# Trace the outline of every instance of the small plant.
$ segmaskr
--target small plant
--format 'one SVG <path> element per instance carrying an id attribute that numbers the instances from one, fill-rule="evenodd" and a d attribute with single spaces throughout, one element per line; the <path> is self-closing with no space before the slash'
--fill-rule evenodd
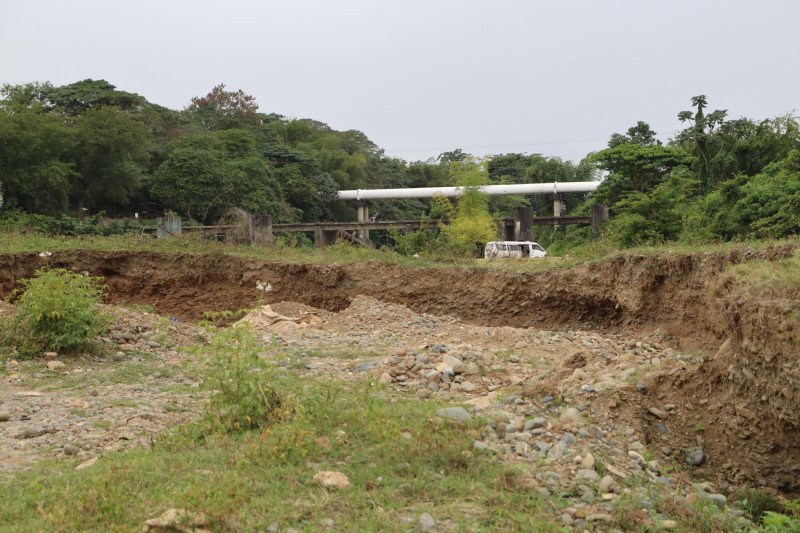
<path id="1" fill-rule="evenodd" d="M 207 311 L 203 313 L 204 320 L 199 322 L 199 326 L 213 326 L 220 327 L 228 325 L 239 320 L 249 313 L 251 309 L 244 308 L 234 311 L 229 310 L 217 311 Z"/>
<path id="2" fill-rule="evenodd" d="M 778 513 L 767 511 L 764 515 L 763 520 L 764 530 L 768 533 L 800 533 L 800 520 Z"/>
<path id="3" fill-rule="evenodd" d="M 204 385 L 215 392 L 210 401 L 208 414 L 212 425 L 220 427 L 228 432 L 237 432 L 264 427 L 276 414 L 281 404 L 281 398 L 270 385 L 272 374 L 269 365 L 258 356 L 262 346 L 260 341 L 253 331 L 244 325 L 235 325 L 216 334 L 207 348 L 210 352 L 209 366 Z"/>
<path id="4" fill-rule="evenodd" d="M 105 331 L 108 322 L 106 317 L 101 314 L 99 305 L 104 293 L 101 279 L 83 275 L 63 269 L 43 269 L 36 272 L 33 278 L 20 281 L 22 286 L 11 294 L 16 300 L 16 313 L 3 335 L 5 341 L 17 347 L 20 355 L 31 357 L 43 351 L 71 350 L 84 345 L 88 340 Z"/>
<path id="5" fill-rule="evenodd" d="M 737 494 L 738 506 L 748 513 L 753 521 L 757 523 L 768 513 L 782 513 L 784 509 L 780 502 L 774 495 L 767 491 L 762 489 L 746 488 Z"/>

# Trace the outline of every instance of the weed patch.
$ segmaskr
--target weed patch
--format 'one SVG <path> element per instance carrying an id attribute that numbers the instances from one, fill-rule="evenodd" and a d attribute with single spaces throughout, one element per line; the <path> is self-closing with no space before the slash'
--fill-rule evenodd
<path id="1" fill-rule="evenodd" d="M 16 299 L 16 312 L 2 336 L 6 344 L 13 344 L 23 357 L 31 357 L 46 350 L 71 350 L 84 345 L 88 341 L 104 331 L 108 323 L 107 318 L 100 313 L 99 304 L 104 292 L 100 280 L 72 272 L 65 269 L 42 269 L 37 272 L 34 278 L 20 281 L 23 287 L 12 294 Z"/>

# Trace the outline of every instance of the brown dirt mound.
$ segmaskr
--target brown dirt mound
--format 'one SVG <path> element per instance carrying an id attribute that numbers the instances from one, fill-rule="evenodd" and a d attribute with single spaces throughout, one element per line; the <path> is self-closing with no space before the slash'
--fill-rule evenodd
<path id="1" fill-rule="evenodd" d="M 744 294 L 737 287 L 721 297 L 721 315 L 730 335 L 713 357 L 692 371 L 653 376 L 650 382 L 652 395 L 677 405 L 692 415 L 692 422 L 663 439 L 668 442 L 686 442 L 689 435 L 699 433 L 710 456 L 709 467 L 734 484 L 751 479 L 762 485 L 771 485 L 788 492 L 800 492 L 800 388 L 800 349 L 797 314 L 800 304 L 800 292 L 770 290 L 757 296 Z M 649 424 L 648 434 L 655 440 L 664 437 Z"/>
<path id="2" fill-rule="evenodd" d="M 376 263 L 341 265 L 284 264 L 224 255 L 200 256 L 134 252 L 75 251 L 54 253 L 48 263 L 102 276 L 107 280 L 111 302 L 150 303 L 161 313 L 187 320 L 198 320 L 205 311 L 237 310 L 267 303 L 289 301 L 337 312 L 347 308 L 358 294 L 405 306 L 418 313 L 455 316 L 464 321 L 480 325 L 638 332 L 660 330 L 678 346 L 716 351 L 729 338 L 725 349 L 695 370 L 673 370 L 671 374 L 651 377 L 648 396 L 629 390 L 629 405 L 652 439 L 685 448 L 701 437 L 709 456 L 706 468 L 735 481 L 753 479 L 794 491 L 800 490 L 800 413 L 796 408 L 800 403 L 796 322 L 787 318 L 798 309 L 798 294 L 747 294 L 723 282 L 727 266 L 757 259 L 778 260 L 791 256 L 795 248 L 787 244 L 762 250 L 742 249 L 724 253 L 626 255 L 569 269 L 530 273 L 475 269 L 423 269 Z M 0 296 L 8 293 L 20 278 L 29 276 L 45 261 L 34 254 L 0 255 Z M 642 414 L 653 398 L 676 404 L 683 411 L 684 428 L 671 421 L 666 434 L 653 428 L 652 419 Z M 256 289 L 257 282 L 271 283 L 273 291 L 265 293 Z M 577 369 L 583 362 L 575 359 L 571 364 Z"/>

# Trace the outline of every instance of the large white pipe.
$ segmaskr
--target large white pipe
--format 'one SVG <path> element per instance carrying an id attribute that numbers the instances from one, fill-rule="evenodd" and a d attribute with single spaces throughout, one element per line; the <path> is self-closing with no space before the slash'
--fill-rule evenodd
<path id="1" fill-rule="evenodd" d="M 338 196 L 340 200 L 369 200 L 392 199 L 429 198 L 435 195 L 439 195 L 447 197 L 457 197 L 463 195 L 464 187 L 425 187 L 422 188 L 382 189 L 350 190 L 339 191 Z M 485 194 L 490 195 L 541 194 L 587 192 L 594 191 L 601 183 L 597 181 L 589 181 L 587 182 L 569 182 L 526 184 L 494 185 L 486 185 L 478 188 Z"/>

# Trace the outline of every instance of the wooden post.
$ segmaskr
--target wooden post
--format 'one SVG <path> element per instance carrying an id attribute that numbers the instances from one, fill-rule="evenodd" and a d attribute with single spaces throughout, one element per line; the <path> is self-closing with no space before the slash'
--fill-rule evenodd
<path id="1" fill-rule="evenodd" d="M 608 207 L 606 205 L 598 204 L 593 204 L 591 207 L 591 222 L 592 232 L 595 236 L 599 234 L 600 226 L 601 223 L 609 219 Z"/>
<path id="2" fill-rule="evenodd" d="M 514 214 L 514 240 L 519 241 L 532 241 L 532 232 L 533 210 L 531 207 L 516 207 Z"/>

